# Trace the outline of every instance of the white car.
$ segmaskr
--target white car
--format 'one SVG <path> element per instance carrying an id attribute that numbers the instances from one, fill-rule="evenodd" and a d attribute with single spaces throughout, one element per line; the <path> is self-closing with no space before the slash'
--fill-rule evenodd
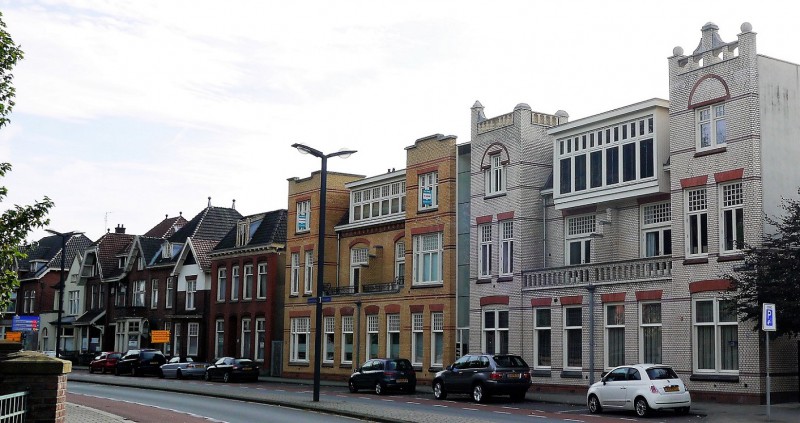
<path id="1" fill-rule="evenodd" d="M 594 414 L 599 413 L 604 409 L 634 410 L 639 417 L 646 417 L 651 410 L 673 409 L 680 414 L 688 414 L 691 406 L 690 394 L 684 384 L 671 367 L 663 365 L 651 364 L 639 364 L 615 367 L 598 382 L 591 385 L 587 393 L 587 402 L 589 411 Z"/>

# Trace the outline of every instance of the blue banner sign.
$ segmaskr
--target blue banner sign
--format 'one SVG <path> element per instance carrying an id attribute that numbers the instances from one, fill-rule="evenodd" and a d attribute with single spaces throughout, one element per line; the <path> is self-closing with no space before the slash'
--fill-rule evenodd
<path id="1" fill-rule="evenodd" d="M 12 319 L 12 331 L 38 331 L 40 319 L 39 316 L 19 316 L 15 315 Z"/>

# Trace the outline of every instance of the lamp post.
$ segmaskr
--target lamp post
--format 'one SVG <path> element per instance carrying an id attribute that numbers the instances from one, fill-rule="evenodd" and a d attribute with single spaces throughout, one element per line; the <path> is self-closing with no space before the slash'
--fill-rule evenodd
<path id="1" fill-rule="evenodd" d="M 327 158 L 338 157 L 346 158 L 357 151 L 344 149 L 330 154 L 325 154 L 318 150 L 296 142 L 292 147 L 297 149 L 301 153 L 306 154 L 310 154 L 321 159 L 320 204 L 318 231 L 318 243 L 316 301 L 316 316 L 314 358 L 314 370 L 313 401 L 318 403 L 320 392 L 321 360 L 320 361 L 321 352 L 322 332 L 321 328 L 322 324 L 322 308 L 324 259 L 326 197 L 327 171 Z"/>
<path id="2" fill-rule="evenodd" d="M 84 232 L 73 231 L 62 233 L 50 229 L 46 229 L 46 231 L 61 238 L 61 258 L 60 279 L 59 283 L 56 287 L 59 291 L 59 302 L 56 339 L 56 357 L 60 359 L 61 353 L 61 334 L 63 307 L 63 300 L 65 285 L 65 277 L 64 273 L 66 256 L 65 252 L 66 248 L 66 239 L 72 236 L 81 234 Z"/>

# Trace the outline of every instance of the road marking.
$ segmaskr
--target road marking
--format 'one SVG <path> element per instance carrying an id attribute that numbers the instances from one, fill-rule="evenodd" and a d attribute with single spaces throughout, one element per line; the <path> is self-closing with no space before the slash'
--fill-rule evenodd
<path id="1" fill-rule="evenodd" d="M 519 410 L 519 408 L 515 407 L 502 406 L 501 408 L 506 409 L 515 410 Z"/>
<path id="2" fill-rule="evenodd" d="M 448 408 L 448 406 L 447 405 L 435 404 L 432 406 L 437 407 L 444 408 Z"/>
<path id="3" fill-rule="evenodd" d="M 494 411 L 494 413 L 503 414 L 509 415 L 511 414 L 510 412 L 500 411 Z"/>
<path id="4" fill-rule="evenodd" d="M 545 411 L 541 410 L 532 410 L 538 413 L 545 413 Z"/>
<path id="5" fill-rule="evenodd" d="M 562 419 L 565 421 L 569 421 L 574 422 L 583 423 L 583 420 L 571 419 Z"/>
<path id="6" fill-rule="evenodd" d="M 636 419 L 632 418 L 628 418 L 620 417 L 621 420 L 634 421 L 639 421 Z"/>
<path id="7" fill-rule="evenodd" d="M 382 399 L 382 401 L 390 402 L 394 402 L 394 400 L 392 399 Z"/>
<path id="8" fill-rule="evenodd" d="M 548 418 L 545 416 L 533 415 L 529 415 L 529 417 L 538 418 Z"/>
<path id="9" fill-rule="evenodd" d="M 421 403 L 409 401 L 405 402 L 408 404 L 417 405 L 421 405 Z"/>

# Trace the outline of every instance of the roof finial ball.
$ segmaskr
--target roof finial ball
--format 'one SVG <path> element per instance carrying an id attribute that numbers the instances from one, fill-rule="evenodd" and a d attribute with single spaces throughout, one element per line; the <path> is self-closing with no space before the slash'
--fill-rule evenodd
<path id="1" fill-rule="evenodd" d="M 752 25 L 748 22 L 743 22 L 740 28 L 742 33 L 745 33 L 752 32 Z"/>
<path id="2" fill-rule="evenodd" d="M 681 46 L 677 46 L 673 48 L 673 56 L 682 56 L 684 53 L 684 51 L 682 47 Z"/>

